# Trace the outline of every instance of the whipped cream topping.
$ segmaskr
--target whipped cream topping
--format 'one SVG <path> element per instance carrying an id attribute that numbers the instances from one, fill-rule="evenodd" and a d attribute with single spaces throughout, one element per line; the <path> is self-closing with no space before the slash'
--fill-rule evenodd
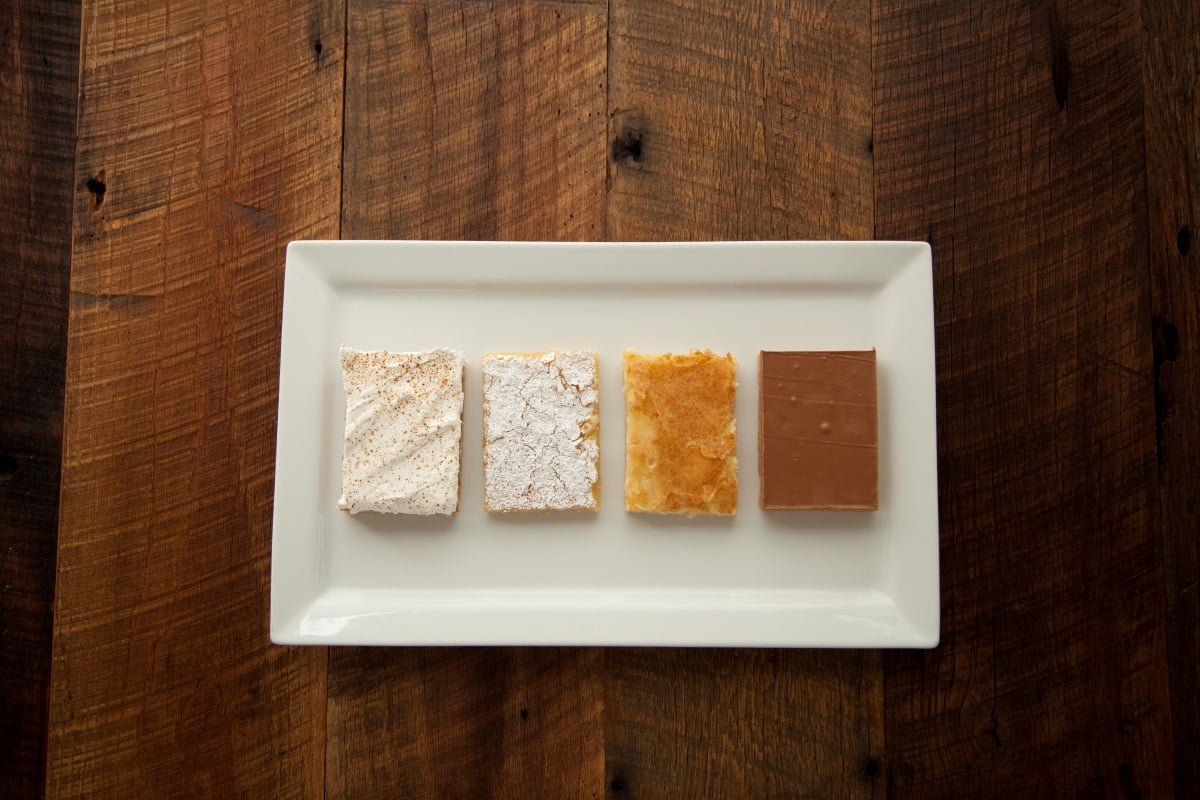
<path id="1" fill-rule="evenodd" d="M 453 514 L 458 508 L 464 363 L 462 352 L 444 349 L 407 353 L 363 351 L 342 346 L 340 353 L 346 400 L 345 434 L 342 473 L 342 494 L 337 507 L 355 513 L 362 511 L 408 514 Z"/>
<path id="2" fill-rule="evenodd" d="M 489 511 L 560 510 L 585 510 L 597 507 L 594 489 L 597 479 L 598 442 L 592 433 L 597 416 L 597 360 L 593 352 L 571 351 L 520 355 L 489 355 L 482 358 L 484 396 L 485 504 Z"/>

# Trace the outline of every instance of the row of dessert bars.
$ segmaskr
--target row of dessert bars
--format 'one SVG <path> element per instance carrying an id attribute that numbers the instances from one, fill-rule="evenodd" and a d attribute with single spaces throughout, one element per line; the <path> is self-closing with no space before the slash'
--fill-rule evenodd
<path id="1" fill-rule="evenodd" d="M 347 403 L 340 509 L 409 514 L 453 514 L 458 508 L 465 361 L 461 352 L 445 349 L 416 352 L 363 351 L 342 347 L 341 362 Z M 875 351 L 761 352 L 759 362 L 759 448 L 760 506 L 769 510 L 812 509 L 873 510 L 878 507 Z M 598 355 L 585 350 L 539 353 L 496 353 L 482 357 L 483 398 L 484 492 L 486 511 L 596 511 L 599 506 Z M 736 362 L 732 356 L 697 350 L 687 354 L 644 355 L 628 351 L 624 357 L 624 390 L 626 410 L 625 508 L 632 512 L 730 515 L 736 512 L 738 491 L 734 410 Z"/>

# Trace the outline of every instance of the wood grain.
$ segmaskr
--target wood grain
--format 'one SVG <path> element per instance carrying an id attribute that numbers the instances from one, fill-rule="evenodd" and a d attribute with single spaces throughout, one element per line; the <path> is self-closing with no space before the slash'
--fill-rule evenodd
<path id="1" fill-rule="evenodd" d="M 544 2 L 461 3 L 437 0 L 389 5 L 350 0 L 348 18 L 350 42 L 347 67 L 343 236 L 347 238 L 390 238 L 528 240 L 594 240 L 602 237 L 605 182 L 605 50 L 606 12 L 603 5 Z"/>
<path id="2" fill-rule="evenodd" d="M 50 797 L 314 797 L 323 787 L 324 652 L 274 647 L 268 642 L 268 597 L 275 410 L 284 244 L 294 238 L 337 237 L 344 29 L 342 4 L 333 0 L 234 2 L 211 0 L 88 0 L 82 8 L 82 61 L 60 533 L 48 771 Z"/>
<path id="3" fill-rule="evenodd" d="M 608 790 L 609 798 L 792 798 L 809 797 L 865 798 L 884 797 L 882 680 L 879 651 L 616 649 L 608 650 L 605 729 Z"/>
<path id="4" fill-rule="evenodd" d="M 1200 542 L 1200 366 L 1200 242 L 1192 241 L 1200 231 L 1200 11 L 1195 4 L 1148 0 L 1142 3 L 1149 257 L 1152 308 L 1158 483 L 1158 517 L 1163 543 L 1167 621 L 1167 645 L 1175 755 L 1175 784 L 1180 793 L 1200 790 L 1200 715 Z"/>
<path id="5" fill-rule="evenodd" d="M 604 2 L 405 0 L 86 0 L 14 1 L 0 9 L 0 376 L 0 441 L 0 797 L 38 796 L 63 797 L 758 797 L 1191 796 L 1200 782 L 1200 647 L 1198 253 L 1198 9 L 1166 0 L 993 2 L 614 0 Z M 935 256 L 942 514 L 943 645 L 922 653 L 611 649 L 288 649 L 267 644 L 267 590 L 283 244 L 340 235 L 359 238 L 607 239 L 902 238 L 930 240 Z M 58 594 L 50 627 L 60 462 Z M 65 422 L 59 420 L 68 301 Z"/>
<path id="6" fill-rule="evenodd" d="M 605 5 L 542 2 L 460 3 L 437 0 L 386 5 L 354 0 L 349 4 L 342 234 L 348 238 L 405 238 L 589 240 L 603 236 L 606 172 Z M 604 787 L 602 651 L 542 648 L 381 650 L 336 648 L 330 651 L 326 796 L 332 798 L 399 796 L 410 798 L 599 797 Z"/>
<path id="7" fill-rule="evenodd" d="M 1138 7 L 1132 3 L 989 3 L 970 7 L 951 0 L 906 3 L 881 0 L 874 19 L 876 237 L 929 239 L 935 262 L 942 538 L 942 644 L 934 652 L 892 653 L 886 658 L 887 736 L 892 797 L 1172 797 L 1170 716 L 1166 689 L 1161 547 L 1152 519 L 1154 446 L 1142 115 L 1141 57 Z"/>
<path id="8" fill-rule="evenodd" d="M 75 114 L 78 74 L 79 11 L 76 2 L 17 2 L 0 5 L 0 179 L 0 720 L 0 797 L 41 797 L 43 792 L 50 668 L 67 312 L 75 148 Z"/>
<path id="9" fill-rule="evenodd" d="M 802 2 L 798 0 L 756 0 L 729 4 L 700 0 L 612 0 L 609 99 L 611 154 L 609 237 L 616 240 L 713 239 L 870 238 L 872 234 L 870 0 Z"/>
<path id="10" fill-rule="evenodd" d="M 602 650 L 595 648 L 473 648 L 359 649 L 331 649 L 329 680 L 329 739 L 326 796 L 330 798 L 389 797 L 444 799 L 496 797 L 599 798 L 604 770 L 603 739 Z"/>
<path id="11" fill-rule="evenodd" d="M 724 4 L 685 0 L 612 0 L 610 36 L 610 183 L 608 218 L 610 238 L 644 240 L 800 238 L 870 238 L 873 222 L 871 139 L 870 3 L 770 1 Z M 876 652 L 649 650 L 610 650 L 607 661 L 605 734 L 608 797 L 882 797 L 884 788 L 881 657 Z"/>

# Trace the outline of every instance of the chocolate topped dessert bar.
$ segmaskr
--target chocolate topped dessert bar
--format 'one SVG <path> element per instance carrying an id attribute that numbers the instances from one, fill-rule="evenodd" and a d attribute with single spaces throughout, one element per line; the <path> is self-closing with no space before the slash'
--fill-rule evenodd
<path id="1" fill-rule="evenodd" d="M 761 507 L 768 510 L 813 509 L 848 510 L 876 510 L 878 506 L 878 430 L 875 350 L 863 351 L 783 352 L 760 352 L 759 459 Z"/>

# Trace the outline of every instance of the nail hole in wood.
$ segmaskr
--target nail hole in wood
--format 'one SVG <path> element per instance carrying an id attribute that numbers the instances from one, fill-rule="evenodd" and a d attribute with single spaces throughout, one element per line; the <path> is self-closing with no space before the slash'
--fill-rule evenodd
<path id="1" fill-rule="evenodd" d="M 323 51 L 323 43 L 319 37 L 313 40 L 312 46 L 314 53 L 317 58 L 321 58 L 320 57 Z"/>
<path id="2" fill-rule="evenodd" d="M 0 456 L 0 482 L 8 481 L 14 477 L 19 470 L 19 462 L 12 454 L 2 453 Z"/>
<path id="3" fill-rule="evenodd" d="M 619 164 L 632 162 L 640 163 L 642 159 L 643 134 L 640 130 L 626 129 L 619 133 L 612 143 L 611 148 L 611 156 L 613 161 Z"/>
<path id="4" fill-rule="evenodd" d="M 1181 350 L 1179 331 L 1177 326 L 1171 322 L 1156 318 L 1152 322 L 1155 359 L 1156 363 L 1171 362 L 1178 360 Z"/>
<path id="5" fill-rule="evenodd" d="M 1133 768 L 1131 764 L 1127 763 L 1120 763 L 1118 769 L 1119 778 L 1123 793 L 1126 798 L 1140 798 L 1141 794 L 1135 790 L 1133 775 Z"/>
<path id="6" fill-rule="evenodd" d="M 104 170 L 100 170 L 97 174 L 88 178 L 86 182 L 86 189 L 93 195 L 95 207 L 98 207 L 103 203 L 107 188 L 105 180 L 106 175 Z"/>

